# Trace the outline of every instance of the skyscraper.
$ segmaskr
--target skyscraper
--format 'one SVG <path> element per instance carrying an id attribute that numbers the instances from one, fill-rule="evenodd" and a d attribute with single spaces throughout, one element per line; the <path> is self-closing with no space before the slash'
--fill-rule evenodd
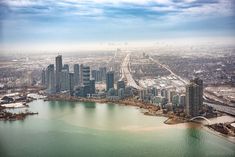
<path id="1" fill-rule="evenodd" d="M 196 84 L 192 82 L 186 86 L 186 114 L 191 117 L 194 117 L 198 115 L 199 107 L 200 96 L 199 91 L 199 85 Z"/>
<path id="2" fill-rule="evenodd" d="M 101 74 L 102 81 L 104 81 L 106 78 L 106 71 L 107 71 L 106 67 L 100 67 L 99 70 Z"/>
<path id="3" fill-rule="evenodd" d="M 82 79 L 83 85 L 88 86 L 89 86 L 90 82 L 90 67 L 88 66 L 82 66 Z"/>
<path id="4" fill-rule="evenodd" d="M 96 79 L 97 70 L 92 70 L 91 73 L 91 77 L 95 79 Z"/>
<path id="5" fill-rule="evenodd" d="M 55 65 L 51 64 L 46 68 L 46 83 L 47 91 L 50 93 L 54 93 L 55 91 L 55 80 L 54 76 L 55 76 L 54 70 L 54 66 Z"/>
<path id="6" fill-rule="evenodd" d="M 106 73 L 106 91 L 109 91 L 109 89 L 114 88 L 114 72 L 112 71 L 110 71 Z"/>
<path id="7" fill-rule="evenodd" d="M 74 79 L 75 81 L 74 77 L 74 73 L 69 73 L 69 89 L 71 96 L 74 90 L 75 83 Z"/>
<path id="8" fill-rule="evenodd" d="M 68 71 L 69 73 L 69 65 L 68 64 L 64 64 L 63 68 L 61 69 L 64 69 Z"/>
<path id="9" fill-rule="evenodd" d="M 79 68 L 79 64 L 75 64 L 74 67 L 74 85 L 77 86 L 78 86 L 80 82 L 80 77 L 79 79 L 80 75 L 79 72 L 80 72 Z"/>
<path id="10" fill-rule="evenodd" d="M 90 81 L 90 94 L 95 94 L 95 89 L 96 91 L 95 86 L 95 79 L 92 78 Z"/>
<path id="11" fill-rule="evenodd" d="M 56 58 L 56 76 L 55 80 L 56 86 L 56 92 L 60 92 L 61 88 L 61 81 L 60 76 L 61 78 L 62 64 L 62 56 L 60 55 L 59 54 Z"/>
<path id="12" fill-rule="evenodd" d="M 83 85 L 83 64 L 81 64 L 80 67 L 80 84 Z"/>
<path id="13" fill-rule="evenodd" d="M 63 70 L 59 73 L 61 74 L 60 77 L 60 81 L 61 83 L 60 82 L 61 86 L 60 91 L 65 91 L 69 90 L 69 71 L 68 73 L 67 69 L 61 69 Z"/>
<path id="14" fill-rule="evenodd" d="M 46 86 L 46 72 L 43 68 L 41 75 L 41 84 L 44 86 Z"/>
<path id="15" fill-rule="evenodd" d="M 197 84 L 199 87 L 199 109 L 201 109 L 203 104 L 203 80 L 199 79 L 200 78 L 196 78 L 190 81 L 191 82 Z"/>

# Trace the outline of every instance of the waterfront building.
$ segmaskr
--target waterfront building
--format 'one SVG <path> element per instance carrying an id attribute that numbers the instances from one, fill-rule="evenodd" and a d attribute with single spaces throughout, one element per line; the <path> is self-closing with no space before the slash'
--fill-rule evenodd
<path id="1" fill-rule="evenodd" d="M 80 67 L 80 85 L 83 85 L 83 64 L 81 64 Z"/>
<path id="2" fill-rule="evenodd" d="M 92 94 L 93 99 L 94 98 L 98 98 L 101 99 L 102 98 L 106 98 L 106 93 L 104 92 L 97 92 L 99 93 Z"/>
<path id="3" fill-rule="evenodd" d="M 198 78 L 196 78 L 192 80 L 189 81 L 196 84 L 197 84 L 199 89 L 199 109 L 201 109 L 203 105 L 203 80 L 201 80 L 201 79 L 197 77 Z"/>
<path id="4" fill-rule="evenodd" d="M 120 88 L 125 89 L 125 82 L 122 80 L 121 80 L 117 82 L 117 90 L 122 89 Z"/>
<path id="5" fill-rule="evenodd" d="M 69 73 L 69 65 L 68 64 L 64 64 L 63 68 L 61 69 L 67 70 Z"/>
<path id="6" fill-rule="evenodd" d="M 106 76 L 107 68 L 105 67 L 100 67 L 99 70 L 101 75 L 101 79 L 102 81 L 106 80 Z"/>
<path id="7" fill-rule="evenodd" d="M 112 88 L 114 88 L 114 72 L 112 71 L 110 71 L 106 73 L 106 91 L 108 91 Z"/>
<path id="8" fill-rule="evenodd" d="M 116 90 L 114 88 L 110 88 L 107 93 L 107 96 L 115 96 L 116 94 Z"/>
<path id="9" fill-rule="evenodd" d="M 92 70 L 91 73 L 91 78 L 95 79 L 96 78 L 96 74 L 97 70 Z"/>
<path id="10" fill-rule="evenodd" d="M 95 84 L 95 79 L 91 78 L 93 79 L 90 79 L 90 92 L 91 96 L 93 93 L 94 95 L 96 91 Z"/>
<path id="11" fill-rule="evenodd" d="M 98 70 L 92 70 L 91 75 L 92 75 L 92 79 L 93 77 L 97 83 L 98 82 L 102 81 L 101 74 L 102 73 Z"/>
<path id="12" fill-rule="evenodd" d="M 122 99 L 125 97 L 124 88 L 120 88 L 118 91 L 118 96 L 121 100 Z"/>
<path id="13" fill-rule="evenodd" d="M 129 97 L 134 95 L 133 94 L 132 87 L 130 86 L 126 86 L 124 91 L 125 93 L 125 97 Z"/>
<path id="14" fill-rule="evenodd" d="M 65 91 L 69 90 L 69 85 L 70 87 L 69 82 L 69 71 L 68 73 L 67 69 L 62 69 L 61 74 L 60 81 L 61 79 L 61 86 L 60 91 Z"/>
<path id="15" fill-rule="evenodd" d="M 90 90 L 90 87 L 88 86 L 82 85 L 77 86 L 75 88 L 74 95 L 80 97 L 88 97 L 86 96 L 91 95 L 89 94 Z"/>
<path id="16" fill-rule="evenodd" d="M 61 88 L 61 81 L 60 76 L 61 78 L 62 64 L 62 56 L 60 55 L 58 55 L 55 60 L 56 60 L 56 69 L 55 80 L 56 88 L 56 92 L 60 92 Z"/>
<path id="17" fill-rule="evenodd" d="M 85 97 L 84 90 L 84 86 L 82 85 L 78 85 L 80 86 L 76 86 L 74 91 L 74 95 L 80 97 Z"/>
<path id="18" fill-rule="evenodd" d="M 46 84 L 46 85 L 48 93 L 54 93 L 55 91 L 55 79 L 54 75 L 55 77 L 54 66 L 55 65 L 51 64 L 46 68 L 46 82 L 45 80 Z"/>
<path id="19" fill-rule="evenodd" d="M 82 84 L 85 86 L 90 86 L 90 67 L 88 66 L 83 66 L 82 64 L 81 68 L 82 66 Z"/>
<path id="20" fill-rule="evenodd" d="M 200 90 L 199 85 L 196 84 L 192 82 L 186 86 L 186 114 L 191 117 L 197 116 L 199 111 L 199 101 L 200 97 L 199 90 Z"/>
<path id="21" fill-rule="evenodd" d="M 75 84 L 74 73 L 69 73 L 69 87 L 70 95 L 74 94 L 73 93 Z"/>
<path id="22" fill-rule="evenodd" d="M 80 81 L 80 73 L 79 64 L 74 64 L 74 85 L 77 86 L 79 85 Z"/>
<path id="23" fill-rule="evenodd" d="M 41 84 L 44 86 L 46 86 L 46 72 L 43 68 L 41 75 Z"/>

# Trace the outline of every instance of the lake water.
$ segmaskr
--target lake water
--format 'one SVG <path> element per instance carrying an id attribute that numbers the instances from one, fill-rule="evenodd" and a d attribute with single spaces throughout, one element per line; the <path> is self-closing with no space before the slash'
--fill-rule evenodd
<path id="1" fill-rule="evenodd" d="M 224 138 L 207 131 L 198 124 L 189 124 L 167 125 L 163 123 L 166 118 L 162 117 L 145 116 L 140 110 L 135 107 L 112 104 L 83 103 L 75 102 L 59 102 L 53 101 L 49 102 L 45 102 L 41 100 L 30 102 L 30 111 L 39 112 L 39 115 L 28 116 L 24 121 L 4 122 L 0 121 L 0 157 L 32 157 L 36 156 L 41 157 L 79 156 L 84 157 L 110 157 L 114 156 L 121 157 L 127 157 L 131 156 L 136 157 L 149 157 L 153 156 L 176 157 L 201 157 L 206 156 L 217 157 L 235 157 L 235 144 L 230 142 Z"/>

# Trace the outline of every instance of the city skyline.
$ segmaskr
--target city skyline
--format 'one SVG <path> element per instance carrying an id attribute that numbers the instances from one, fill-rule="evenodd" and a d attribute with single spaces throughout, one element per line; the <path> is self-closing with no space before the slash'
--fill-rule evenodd
<path id="1" fill-rule="evenodd" d="M 233 42 L 235 37 L 235 33 L 233 28 L 235 20 L 234 5 L 234 1 L 228 0 L 215 0 L 211 1 L 191 0 L 182 0 L 178 1 L 172 0 L 149 0 L 145 1 L 123 0 L 113 1 L 103 0 L 99 1 L 95 0 L 87 1 L 65 0 L 53 1 L 49 0 L 45 1 L 23 0 L 19 1 L 7 0 L 0 1 L 1 12 L 0 22 L 1 24 L 1 36 L 0 41 L 1 49 L 6 50 L 23 50 L 35 50 L 56 50 L 60 49 L 68 51 L 80 49 L 88 49 L 92 46 L 95 49 L 113 49 L 116 47 L 137 45 L 146 46 L 153 45 L 154 42 L 163 40 L 176 41 L 181 40 L 184 42 L 189 40 L 196 41 L 201 41 L 201 39 L 216 41 Z"/>

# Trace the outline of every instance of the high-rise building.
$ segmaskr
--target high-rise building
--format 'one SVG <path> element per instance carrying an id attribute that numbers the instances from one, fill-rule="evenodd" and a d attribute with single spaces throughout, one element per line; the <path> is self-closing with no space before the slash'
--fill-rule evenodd
<path id="1" fill-rule="evenodd" d="M 51 64 L 46 68 L 46 82 L 45 80 L 46 84 L 47 90 L 49 93 L 54 93 L 55 91 L 55 77 L 54 79 L 55 74 L 54 70 L 54 66 L 55 65 Z"/>
<path id="2" fill-rule="evenodd" d="M 198 87 L 199 89 L 199 109 L 201 109 L 203 104 L 203 80 L 199 79 L 200 78 L 196 78 L 192 80 L 189 81 L 196 84 L 200 87 Z"/>
<path id="3" fill-rule="evenodd" d="M 46 72 L 43 68 L 41 75 L 41 84 L 44 86 L 46 86 Z"/>
<path id="4" fill-rule="evenodd" d="M 91 73 L 91 77 L 94 79 L 96 79 L 96 76 L 97 70 L 92 70 Z"/>
<path id="5" fill-rule="evenodd" d="M 92 76 L 92 78 L 94 78 L 96 82 L 102 81 L 101 73 L 100 70 L 92 70 L 91 74 Z"/>
<path id="6" fill-rule="evenodd" d="M 56 92 L 60 92 L 61 88 L 61 81 L 60 76 L 61 78 L 62 64 L 62 56 L 60 55 L 58 55 L 55 60 L 56 60 L 56 72 L 55 76 L 56 74 L 55 78 L 56 90 Z"/>
<path id="7" fill-rule="evenodd" d="M 74 67 L 74 82 L 75 86 L 78 86 L 80 83 L 80 73 L 79 64 L 75 64 Z"/>
<path id="8" fill-rule="evenodd" d="M 114 88 L 114 72 L 112 71 L 110 71 L 106 73 L 106 91 L 109 91 L 109 89 Z"/>
<path id="9" fill-rule="evenodd" d="M 90 85 L 90 67 L 88 66 L 82 66 L 82 79 L 83 85 L 88 86 Z"/>
<path id="10" fill-rule="evenodd" d="M 61 86 L 60 91 L 65 91 L 69 90 L 69 71 L 68 73 L 67 69 L 63 69 L 61 72 L 60 80 L 61 82 Z"/>
<path id="11" fill-rule="evenodd" d="M 79 81 L 80 85 L 83 85 L 83 64 L 81 64 L 80 67 L 80 83 Z"/>
<path id="12" fill-rule="evenodd" d="M 75 83 L 74 79 L 75 81 L 74 77 L 74 73 L 69 73 L 69 89 L 71 96 L 74 90 Z"/>
<path id="13" fill-rule="evenodd" d="M 121 88 L 125 90 L 125 82 L 122 80 L 121 80 L 117 82 L 117 90 L 118 92 L 120 88 L 121 90 Z"/>
<path id="14" fill-rule="evenodd" d="M 90 94 L 95 94 L 96 89 L 95 86 L 95 79 L 91 78 L 93 79 L 90 79 Z"/>
<path id="15" fill-rule="evenodd" d="M 121 99 L 123 99 L 125 95 L 125 93 L 124 88 L 120 88 L 118 91 L 118 97 Z"/>
<path id="16" fill-rule="evenodd" d="M 100 67 L 99 70 L 101 74 L 101 78 L 103 82 L 106 78 L 106 74 L 107 68 L 105 67 Z"/>
<path id="17" fill-rule="evenodd" d="M 192 82 L 186 86 L 186 114 L 191 117 L 197 116 L 198 115 L 199 107 L 200 96 L 199 91 L 199 85 L 196 84 Z"/>
<path id="18" fill-rule="evenodd" d="M 61 69 L 64 69 L 68 71 L 69 73 L 69 65 L 68 64 L 64 64 L 63 68 Z"/>

